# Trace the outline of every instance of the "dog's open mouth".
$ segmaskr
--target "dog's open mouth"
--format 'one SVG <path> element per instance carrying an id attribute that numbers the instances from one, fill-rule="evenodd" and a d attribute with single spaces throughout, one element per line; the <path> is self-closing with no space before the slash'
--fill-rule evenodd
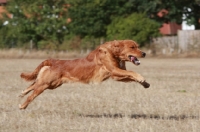
<path id="1" fill-rule="evenodd" d="M 140 61 L 134 56 L 130 55 L 128 56 L 130 60 L 130 61 L 134 63 L 136 65 L 140 65 Z"/>

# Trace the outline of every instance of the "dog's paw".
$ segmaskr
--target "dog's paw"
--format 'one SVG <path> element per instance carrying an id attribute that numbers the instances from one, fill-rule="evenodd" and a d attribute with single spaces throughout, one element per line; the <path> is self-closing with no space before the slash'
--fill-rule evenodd
<path id="1" fill-rule="evenodd" d="M 24 109 L 20 103 L 19 105 L 18 105 L 20 110 Z"/>
<path id="2" fill-rule="evenodd" d="M 22 97 L 20 98 L 24 97 L 24 93 L 23 95 L 24 90 L 22 90 L 21 94 L 17 97 Z"/>
<path id="3" fill-rule="evenodd" d="M 141 85 L 145 86 L 143 87 L 145 88 L 149 88 L 150 86 L 150 84 L 145 81 L 141 82 Z"/>

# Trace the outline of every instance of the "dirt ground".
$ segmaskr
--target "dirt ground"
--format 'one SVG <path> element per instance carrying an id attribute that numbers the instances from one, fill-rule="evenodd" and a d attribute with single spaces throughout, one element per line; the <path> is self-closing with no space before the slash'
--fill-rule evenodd
<path id="1" fill-rule="evenodd" d="M 18 110 L 18 104 L 22 103 L 27 96 L 22 99 L 18 97 L 22 90 L 26 88 L 30 83 L 26 82 L 20 78 L 20 72 L 32 72 L 38 64 L 43 61 L 40 59 L 0 59 L 0 131 L 5 132 L 29 132 L 33 131 L 44 132 L 53 132 L 57 131 L 62 132 L 144 132 L 200 132 L 200 59 L 196 58 L 183 58 L 177 59 L 167 58 L 163 59 L 159 58 L 146 58 L 141 60 L 141 66 L 136 66 L 131 63 L 127 63 L 128 70 L 132 70 L 139 73 L 144 76 L 151 85 L 150 89 L 144 89 L 141 85 L 134 82 L 130 83 L 124 83 L 111 80 L 106 81 L 100 84 L 89 84 L 89 85 L 77 83 L 71 84 L 65 84 L 55 90 L 47 90 L 35 99 L 26 110 Z"/>

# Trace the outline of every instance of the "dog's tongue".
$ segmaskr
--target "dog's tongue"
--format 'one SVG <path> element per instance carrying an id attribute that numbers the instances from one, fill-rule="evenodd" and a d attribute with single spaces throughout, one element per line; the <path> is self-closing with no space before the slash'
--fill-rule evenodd
<path id="1" fill-rule="evenodd" d="M 137 65 L 140 65 L 140 62 L 136 57 L 132 56 L 131 59 L 132 62 Z"/>

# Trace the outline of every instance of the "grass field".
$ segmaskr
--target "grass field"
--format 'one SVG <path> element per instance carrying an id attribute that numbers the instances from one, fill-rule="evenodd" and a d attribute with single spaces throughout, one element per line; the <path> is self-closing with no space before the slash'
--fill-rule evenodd
<path id="1" fill-rule="evenodd" d="M 18 104 L 22 103 L 27 96 L 22 99 L 17 96 L 30 84 L 22 80 L 19 76 L 21 72 L 33 71 L 33 69 L 43 60 L 39 59 L 0 59 L 0 131 L 5 132 L 200 132 L 200 59 L 195 58 L 191 59 L 187 58 L 173 59 L 145 58 L 147 59 L 141 59 L 141 66 L 135 66 L 129 62 L 126 67 L 130 70 L 134 70 L 144 76 L 151 85 L 150 89 L 145 89 L 140 85 L 136 83 L 122 83 L 109 80 L 97 85 L 93 84 L 88 85 L 76 83 L 77 84 L 65 84 L 53 91 L 47 90 L 33 101 L 26 110 L 18 110 Z"/>

